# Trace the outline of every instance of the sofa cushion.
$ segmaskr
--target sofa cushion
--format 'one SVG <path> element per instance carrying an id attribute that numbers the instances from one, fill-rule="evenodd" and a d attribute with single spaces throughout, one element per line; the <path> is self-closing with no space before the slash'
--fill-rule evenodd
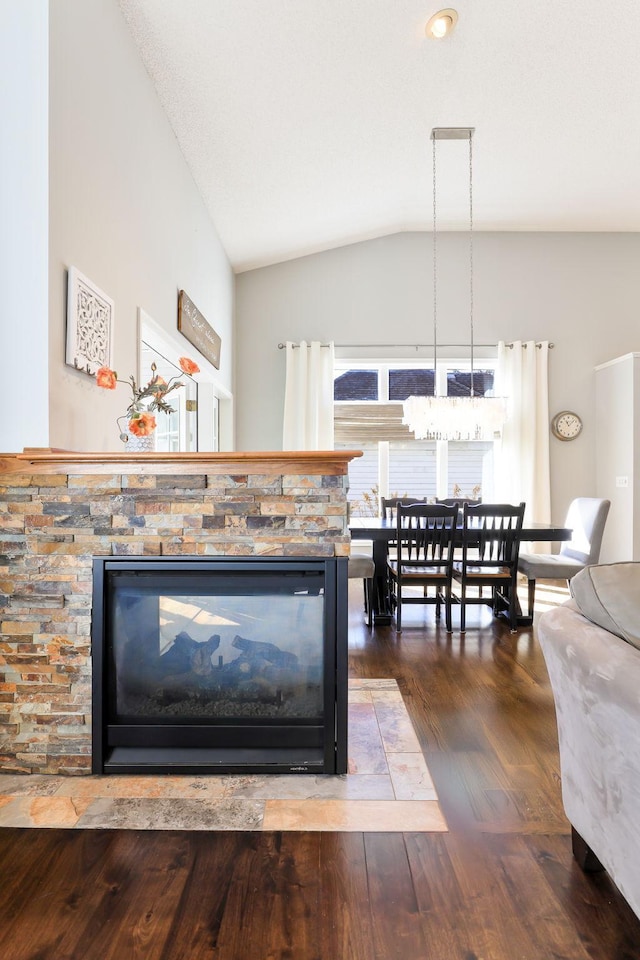
<path id="1" fill-rule="evenodd" d="M 622 562 L 610 564 L 594 565 L 586 567 L 569 581 L 571 593 L 577 604 L 581 613 L 589 620 L 640 649 L 640 562 Z"/>

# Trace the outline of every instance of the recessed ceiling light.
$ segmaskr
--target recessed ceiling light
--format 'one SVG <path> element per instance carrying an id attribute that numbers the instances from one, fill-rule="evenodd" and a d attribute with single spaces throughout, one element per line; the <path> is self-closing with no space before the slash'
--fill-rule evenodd
<path id="1" fill-rule="evenodd" d="M 425 29 L 426 35 L 435 39 L 441 39 L 452 32 L 457 22 L 458 14 L 454 9 L 448 8 L 439 11 L 430 18 Z"/>

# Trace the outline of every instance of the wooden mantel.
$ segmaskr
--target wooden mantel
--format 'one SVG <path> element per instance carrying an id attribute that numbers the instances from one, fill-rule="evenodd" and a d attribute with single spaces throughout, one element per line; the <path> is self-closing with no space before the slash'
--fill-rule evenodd
<path id="1" fill-rule="evenodd" d="M 146 475 L 258 474 L 263 475 L 298 474 L 339 476 L 347 474 L 349 461 L 362 455 L 362 450 L 232 452 L 216 453 L 157 453 L 153 452 L 125 453 L 77 452 L 44 448 L 26 448 L 21 454 L 0 454 L 0 474 L 76 475 L 89 474 L 100 475 L 120 473 Z"/>

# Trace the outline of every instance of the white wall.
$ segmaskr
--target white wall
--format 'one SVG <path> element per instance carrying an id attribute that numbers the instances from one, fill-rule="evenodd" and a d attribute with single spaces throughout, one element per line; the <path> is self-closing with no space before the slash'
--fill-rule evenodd
<path id="1" fill-rule="evenodd" d="M 550 355 L 550 412 L 573 409 L 585 420 L 580 438 L 565 444 L 551 437 L 552 518 L 561 521 L 573 496 L 596 494 L 594 366 L 640 347 L 638 308 L 640 301 L 640 234 L 479 233 L 475 239 L 475 341 L 488 343 L 516 339 L 549 339 L 556 344 Z M 431 240 L 430 234 L 402 233 L 243 273 L 237 277 L 237 367 L 236 396 L 238 449 L 280 449 L 285 365 L 284 351 L 276 349 L 279 340 L 319 339 L 352 344 L 433 343 Z M 469 343 L 468 274 L 468 235 L 448 233 L 440 235 L 438 282 L 439 342 Z"/>
<path id="2" fill-rule="evenodd" d="M 138 307 L 176 337 L 178 289 L 184 289 L 222 339 L 220 382 L 222 389 L 232 393 L 234 280 L 232 270 L 115 0 L 54 0 L 50 12 L 50 327 L 50 443 L 55 446 L 78 450 L 118 450 L 121 446 L 115 420 L 125 410 L 129 397 L 127 388 L 120 384 L 113 394 L 96 387 L 93 379 L 65 365 L 66 271 L 73 264 L 115 301 L 115 369 L 123 380 L 136 371 L 136 328 Z M 199 359 L 193 348 L 185 339 L 184 354 Z"/>
<path id="3" fill-rule="evenodd" d="M 596 495 L 612 501 L 604 534 L 600 557 L 600 563 L 640 560 L 640 474 L 638 470 L 640 461 L 640 353 L 631 353 L 600 365 L 596 371 L 597 469 Z"/>
<path id="4" fill-rule="evenodd" d="M 49 441 L 48 400 L 48 250 L 47 246 L 48 194 L 48 9 L 47 0 L 0 0 L 0 89 L 2 93 L 2 126 L 0 134 L 0 326 L 0 381 L 2 385 L 3 415 L 0 419 L 0 450 L 7 452 L 21 450 L 25 446 L 47 446 Z"/>

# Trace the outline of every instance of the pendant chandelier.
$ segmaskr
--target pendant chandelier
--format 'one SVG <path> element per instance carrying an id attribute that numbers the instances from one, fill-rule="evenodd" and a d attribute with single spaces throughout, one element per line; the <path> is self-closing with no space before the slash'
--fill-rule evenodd
<path id="1" fill-rule="evenodd" d="M 410 396 L 403 403 L 403 423 L 409 426 L 416 439 L 467 440 L 492 440 L 499 436 L 506 417 L 506 405 L 503 399 L 475 394 L 474 380 L 473 253 L 473 154 L 472 141 L 474 128 L 434 128 L 431 133 L 433 165 L 433 336 L 434 372 L 437 376 L 437 200 L 436 145 L 438 140 L 467 140 L 469 145 L 469 289 L 470 357 L 470 395 L 466 397 L 440 395 L 428 396 Z"/>

